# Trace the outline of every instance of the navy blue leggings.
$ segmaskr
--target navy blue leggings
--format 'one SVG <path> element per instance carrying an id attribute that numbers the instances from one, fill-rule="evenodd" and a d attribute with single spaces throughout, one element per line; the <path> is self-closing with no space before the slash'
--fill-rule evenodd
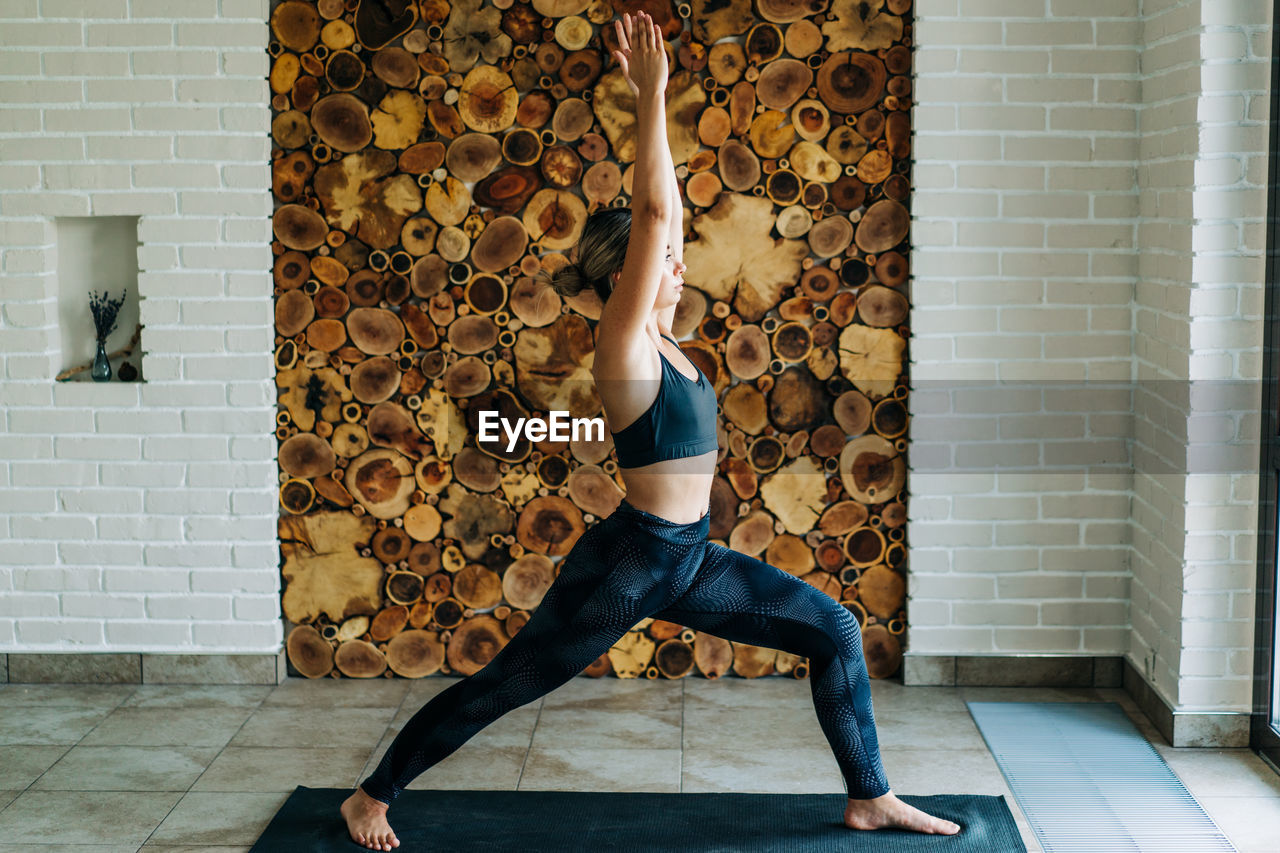
<path id="1" fill-rule="evenodd" d="M 428 701 L 403 727 L 372 774 L 360 784 L 370 797 L 390 804 L 411 780 L 452 753 L 489 723 L 559 687 L 596 660 L 641 619 L 651 616 L 734 641 L 783 650 L 809 658 L 812 696 L 819 723 L 834 752 L 850 798 L 870 799 L 890 791 L 880 757 L 859 625 L 850 612 L 812 585 L 760 560 L 708 541 L 709 516 L 681 525 L 636 508 L 624 500 L 613 514 L 587 529 L 560 563 L 559 574 L 526 624 L 481 670 L 452 684 Z"/>

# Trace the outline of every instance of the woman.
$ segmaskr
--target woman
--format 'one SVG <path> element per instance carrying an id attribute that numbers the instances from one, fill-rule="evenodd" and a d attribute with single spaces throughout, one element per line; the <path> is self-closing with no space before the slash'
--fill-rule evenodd
<path id="1" fill-rule="evenodd" d="M 444 758 L 489 723 L 567 682 L 599 657 L 641 619 L 652 616 L 731 640 L 784 650 L 808 657 L 814 707 L 844 776 L 849 798 L 843 821 L 853 829 L 897 827 L 937 834 L 954 834 L 960 827 L 902 803 L 890 790 L 880 760 L 859 625 L 846 609 L 812 586 L 764 562 L 707 541 L 709 494 L 718 454 L 715 393 L 706 377 L 684 356 L 669 332 L 683 274 L 681 204 L 666 138 L 664 104 L 667 64 L 659 27 L 643 12 L 615 23 L 620 49 L 614 53 L 636 96 L 638 137 L 631 210 L 610 208 L 592 214 L 584 226 L 577 262 L 559 271 L 550 284 L 565 295 L 593 286 L 605 302 L 598 325 L 593 371 L 609 423 L 624 425 L 612 432 L 627 495 L 613 514 L 585 531 L 562 562 L 556 579 L 527 623 L 485 667 L 434 696 L 406 723 L 373 773 L 340 808 L 353 840 L 371 849 L 391 850 L 399 844 L 385 817 L 389 805 L 410 780 Z"/>

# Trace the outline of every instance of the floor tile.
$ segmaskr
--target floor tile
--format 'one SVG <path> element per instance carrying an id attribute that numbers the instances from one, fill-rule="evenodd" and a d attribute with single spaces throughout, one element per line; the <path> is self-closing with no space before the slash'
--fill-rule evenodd
<path id="1" fill-rule="evenodd" d="M 465 679 L 455 676 L 430 676 L 411 680 L 408 691 L 405 695 L 401 708 L 416 708 L 420 707 L 433 697 L 454 684 L 460 682 Z M 539 704 L 543 699 L 539 697 L 533 704 Z"/>
<path id="2" fill-rule="evenodd" d="M 92 851 L 167 851 L 246 851 L 295 786 L 352 788 L 371 772 L 402 726 L 428 701 L 463 678 L 448 676 L 414 680 L 290 680 L 283 685 L 3 685 L 0 693 L 0 853 L 13 849 Z M 409 784 L 410 789 L 844 792 L 844 782 L 817 720 L 807 679 L 728 677 L 661 681 L 577 678 L 496 720 Z M 882 760 L 896 794 L 968 793 L 1004 795 L 1030 851 L 1041 848 L 973 723 L 964 701 L 1116 701 L 1244 853 L 1261 852 L 1280 828 L 1280 778 L 1249 750 L 1172 749 L 1125 692 L 1115 688 L 1046 688 L 906 687 L 891 681 L 870 682 Z"/>
<path id="3" fill-rule="evenodd" d="M 1242 853 L 1273 853 L 1276 849 L 1276 840 L 1280 838 L 1280 797 L 1197 797 L 1200 804 L 1215 822 Z"/>
<path id="4" fill-rule="evenodd" d="M 571 747 L 677 749 L 681 747 L 682 712 L 678 706 L 672 709 L 656 710 L 634 710 L 626 709 L 598 710 L 586 708 L 543 708 L 531 741 L 533 747 L 550 749 Z"/>
<path id="5" fill-rule="evenodd" d="M 807 679 L 772 677 L 749 679 L 726 676 L 716 679 L 694 678 L 683 678 L 686 708 L 690 698 L 694 698 L 703 705 L 716 705 L 733 709 L 786 707 L 791 708 L 812 707 L 812 697 L 811 686 Z"/>
<path id="6" fill-rule="evenodd" d="M 22 790 L 26 788 L 51 766 L 71 748 L 67 743 L 60 745 L 10 745 L 0 746 L 0 789 Z"/>
<path id="7" fill-rule="evenodd" d="M 629 679 L 576 677 L 543 697 L 543 710 L 588 711 L 605 712 L 617 710 L 676 710 L 680 708 L 684 691 L 680 681 L 668 680 L 650 681 L 646 679 Z"/>
<path id="8" fill-rule="evenodd" d="M 139 853 L 249 853 L 253 845 L 231 846 L 186 845 L 182 844 L 160 843 L 148 843 L 139 848 Z M 76 850 L 69 853 L 78 853 Z"/>
<path id="9" fill-rule="evenodd" d="M 538 703 L 529 703 L 505 714 L 486 726 L 470 738 L 464 744 L 491 747 L 529 746 L 534 734 L 535 724 L 540 724 L 540 711 Z M 393 736 L 421 709 L 406 705 L 399 710 L 386 733 Z"/>
<path id="10" fill-rule="evenodd" d="M 251 844 L 235 846 L 216 845 L 218 846 L 177 844 L 167 843 L 149 843 L 140 847 L 138 853 L 248 853 L 252 848 Z M 78 851 L 70 851 L 70 853 L 78 853 Z"/>
<path id="11" fill-rule="evenodd" d="M 550 749 L 530 748 L 518 790 L 626 791 L 679 792 L 681 749 Z"/>
<path id="12" fill-rule="evenodd" d="M 1216 796 L 1221 797 L 1280 797 L 1280 776 L 1249 749 L 1173 748 L 1162 743 L 1154 747 L 1194 797 Z"/>
<path id="13" fill-rule="evenodd" d="M 881 760 L 893 791 L 898 794 L 931 795 L 962 792 L 969 794 L 992 795 L 1007 795 L 1012 801 L 1012 795 L 994 759 L 987 749 L 888 748 L 881 750 Z"/>
<path id="14" fill-rule="evenodd" d="M 86 709 L 62 706 L 41 706 L 33 707 L 10 708 L 0 715 L 0 744 L 73 744 L 79 741 L 112 712 L 108 709 Z"/>
<path id="15" fill-rule="evenodd" d="M 517 790 L 523 768 L 528 751 L 527 747 L 502 746 L 492 747 L 475 747 L 468 743 L 408 783 L 409 790 L 427 789 L 474 790 Z"/>
<path id="16" fill-rule="evenodd" d="M 903 709 L 928 709 L 942 712 L 967 713 L 967 709 L 956 688 L 948 687 L 922 686 L 905 687 L 901 685 L 892 683 L 885 684 L 882 680 L 872 680 L 872 702 L 873 710 L 878 717 L 882 710 L 887 713 Z"/>
<path id="17" fill-rule="evenodd" d="M 985 744 L 969 711 L 953 712 L 937 711 L 927 708 L 901 709 L 884 709 L 875 711 L 877 740 L 881 749 L 907 748 L 943 750 L 962 749 L 985 749 Z"/>
<path id="18" fill-rule="evenodd" d="M 88 709 L 112 709 L 127 699 L 141 685 L 131 684 L 23 684 L 0 684 L 0 707 L 38 707 L 67 706 Z"/>
<path id="19" fill-rule="evenodd" d="M 54 849 L 59 853 L 136 853 L 137 845 L 131 844 L 41 844 L 33 840 L 31 844 L 6 844 L 0 843 L 0 853 L 18 853 L 19 849 L 26 853 L 31 853 L 33 849 L 38 853 L 54 853 Z"/>
<path id="20" fill-rule="evenodd" d="M 192 709 L 157 708 L 122 708 L 115 710 L 84 738 L 82 745 L 104 746 L 109 745 L 150 746 L 224 746 L 246 721 L 251 713 L 250 709 L 219 707 Z"/>
<path id="21" fill-rule="evenodd" d="M 32 785 L 32 790 L 97 791 L 187 791 L 218 753 L 218 747 L 172 746 L 147 747 L 129 746 L 91 746 L 79 745 L 74 747 Z"/>
<path id="22" fill-rule="evenodd" d="M 357 776 L 357 784 L 367 778 L 379 764 L 396 735 L 389 730 L 372 750 L 364 766 Z M 475 739 L 464 743 L 462 749 L 475 745 Z"/>
<path id="23" fill-rule="evenodd" d="M 120 707 L 131 708 L 186 708 L 191 707 L 204 708 L 215 707 L 256 708 L 275 688 L 267 685 L 177 685 L 149 684 L 139 686 L 133 695 L 125 700 Z"/>
<path id="24" fill-rule="evenodd" d="M 253 844 L 245 844 L 238 847 L 227 847 L 217 844 L 215 848 L 205 844 L 155 844 L 147 843 L 138 848 L 138 853 L 248 853 L 253 848 Z M 77 850 L 70 850 L 70 853 L 77 853 Z"/>
<path id="25" fill-rule="evenodd" d="M 683 748 L 734 749 L 752 749 L 757 745 L 772 748 L 801 748 L 826 745 L 827 741 L 812 707 L 787 703 L 777 706 L 755 705 L 733 708 L 718 701 L 710 702 L 703 695 L 686 695 L 683 719 Z"/>
<path id="26" fill-rule="evenodd" d="M 846 789 L 839 767 L 831 751 L 824 747 L 753 748 L 745 749 L 740 745 L 735 748 L 685 748 L 681 773 L 681 792 L 796 793 L 844 793 Z"/>
<path id="27" fill-rule="evenodd" d="M 413 681 L 406 679 L 334 679 L 330 678 L 312 679 L 291 678 L 271 689 L 269 694 L 262 703 L 264 708 L 292 707 L 312 708 L 317 706 L 327 708 L 399 707 Z"/>
<path id="28" fill-rule="evenodd" d="M 255 746 L 288 747 L 345 747 L 362 748 L 366 745 L 375 744 L 385 731 L 395 713 L 395 707 L 349 707 L 325 708 L 315 706 L 307 708 L 281 707 L 261 708 L 253 713 L 230 742 L 230 746 L 244 747 Z"/>
<path id="29" fill-rule="evenodd" d="M 28 790 L 0 813 L 0 835 L 7 843 L 48 844 L 115 844 L 140 846 L 169 813 L 183 795 L 177 792 L 69 792 Z"/>
<path id="30" fill-rule="evenodd" d="M 287 793 L 248 793 L 188 792 L 155 831 L 149 840 L 154 843 L 208 845 L 253 844 L 288 797 Z"/>
<path id="31" fill-rule="evenodd" d="M 341 788 L 354 787 L 357 782 L 357 775 L 368 760 L 369 748 L 340 747 L 332 748 L 273 748 L 256 747 L 226 747 L 190 788 L 194 791 L 248 792 L 292 792 L 297 786 Z"/>

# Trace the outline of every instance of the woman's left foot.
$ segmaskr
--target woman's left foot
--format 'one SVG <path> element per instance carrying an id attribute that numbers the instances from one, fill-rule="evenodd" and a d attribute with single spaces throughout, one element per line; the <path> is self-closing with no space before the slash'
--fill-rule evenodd
<path id="1" fill-rule="evenodd" d="M 399 842 L 387 820 L 388 805 L 367 795 L 361 788 L 357 787 L 354 793 L 341 804 L 340 813 L 346 822 L 351 840 L 371 850 L 389 851 L 399 846 Z"/>
<path id="2" fill-rule="evenodd" d="M 849 799 L 844 816 L 844 823 L 848 828 L 862 830 L 874 830 L 884 828 L 899 828 L 929 834 L 955 835 L 962 828 L 954 822 L 934 817 L 902 801 L 891 791 L 880 797 L 871 799 Z"/>

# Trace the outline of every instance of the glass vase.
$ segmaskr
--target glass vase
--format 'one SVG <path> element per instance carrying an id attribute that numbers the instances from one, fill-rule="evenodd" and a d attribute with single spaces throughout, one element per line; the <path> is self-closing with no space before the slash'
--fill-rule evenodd
<path id="1" fill-rule="evenodd" d="M 97 345 L 97 349 L 92 368 L 91 373 L 93 380 L 98 382 L 109 381 L 112 376 L 112 368 L 106 350 L 104 340 L 98 340 Z"/>

